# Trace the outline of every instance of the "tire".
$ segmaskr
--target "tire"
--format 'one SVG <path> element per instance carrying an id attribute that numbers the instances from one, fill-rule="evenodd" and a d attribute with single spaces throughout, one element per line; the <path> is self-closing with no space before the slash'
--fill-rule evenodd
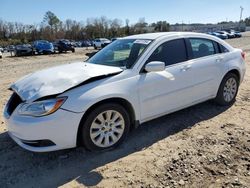
<path id="1" fill-rule="evenodd" d="M 97 107 L 87 115 L 86 119 L 83 124 L 79 136 L 81 137 L 80 139 L 85 148 L 89 150 L 94 151 L 110 149 L 117 147 L 125 139 L 129 132 L 130 124 L 130 120 L 128 112 L 120 105 L 115 103 L 107 103 Z M 110 120 L 111 125 L 107 122 L 107 119 L 113 119 L 115 120 Z M 107 114 L 108 113 L 113 115 L 110 115 L 111 118 L 107 118 Z M 100 121 L 100 119 L 105 120 L 106 117 L 106 121 Z M 105 116 L 103 114 L 106 114 Z"/>
<path id="2" fill-rule="evenodd" d="M 15 51 L 14 53 L 14 57 L 15 56 L 17 57 L 21 55 L 17 52 L 19 51 Z"/>
<path id="3" fill-rule="evenodd" d="M 74 48 L 71 50 L 73 54 L 74 52 L 75 54 L 75 48 Z"/>
<path id="4" fill-rule="evenodd" d="M 94 45 L 94 49 L 97 49 L 96 45 Z"/>
<path id="5" fill-rule="evenodd" d="M 223 79 L 221 83 L 216 97 L 215 100 L 216 103 L 222 106 L 227 106 L 232 105 L 235 101 L 238 92 L 239 84 L 239 79 L 237 75 L 233 73 L 228 73 Z"/>

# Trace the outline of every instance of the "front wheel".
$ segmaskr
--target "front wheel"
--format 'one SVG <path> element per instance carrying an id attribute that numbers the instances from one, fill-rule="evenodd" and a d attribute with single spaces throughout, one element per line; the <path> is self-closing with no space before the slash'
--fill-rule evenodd
<path id="1" fill-rule="evenodd" d="M 127 112 L 121 105 L 114 103 L 105 104 L 98 107 L 93 110 L 86 118 L 86 120 L 82 127 L 81 134 L 81 138 L 82 142 L 87 149 L 92 150 L 100 150 L 113 148 L 117 146 L 122 142 L 129 132 L 130 122 L 129 114 Z"/>
<path id="2" fill-rule="evenodd" d="M 236 96 L 237 96 L 239 84 L 239 80 L 238 76 L 233 73 L 228 73 L 223 79 L 221 83 L 216 97 L 215 100 L 218 104 L 224 106 L 233 104 L 235 101 Z"/>

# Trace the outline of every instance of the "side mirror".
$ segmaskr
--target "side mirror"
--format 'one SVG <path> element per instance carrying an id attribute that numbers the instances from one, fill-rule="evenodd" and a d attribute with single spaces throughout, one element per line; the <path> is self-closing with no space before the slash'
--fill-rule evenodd
<path id="1" fill-rule="evenodd" d="M 151 61 L 153 62 L 148 62 L 150 63 L 146 64 L 145 69 L 146 72 L 157 72 L 164 71 L 165 69 L 165 63 L 160 61 Z"/>

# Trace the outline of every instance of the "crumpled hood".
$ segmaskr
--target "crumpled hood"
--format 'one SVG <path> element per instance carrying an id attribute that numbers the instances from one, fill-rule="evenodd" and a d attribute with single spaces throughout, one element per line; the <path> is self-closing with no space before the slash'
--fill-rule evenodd
<path id="1" fill-rule="evenodd" d="M 79 62 L 81 63 L 74 63 L 55 67 L 36 72 L 28 75 L 19 80 L 9 87 L 14 91 L 21 97 L 23 101 L 34 101 L 40 98 L 47 96 L 53 95 L 60 94 L 69 89 L 81 84 L 91 78 L 113 74 L 122 72 L 122 68 L 108 66 L 85 63 Z"/>

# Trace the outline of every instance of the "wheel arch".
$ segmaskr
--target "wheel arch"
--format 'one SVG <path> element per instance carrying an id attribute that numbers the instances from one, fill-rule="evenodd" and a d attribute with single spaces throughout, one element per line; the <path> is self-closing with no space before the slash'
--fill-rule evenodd
<path id="1" fill-rule="evenodd" d="M 241 77 L 241 75 L 239 70 L 235 68 L 234 68 L 230 70 L 224 75 L 223 79 L 227 74 L 232 73 L 236 75 L 238 78 L 240 83 Z"/>
<path id="2" fill-rule="evenodd" d="M 103 105 L 101 104 L 111 103 L 115 103 L 119 104 L 125 108 L 128 111 L 131 123 L 131 128 L 133 129 L 137 127 L 138 125 L 138 121 L 136 120 L 136 116 L 134 108 L 131 103 L 127 100 L 123 98 L 117 97 L 113 97 L 115 98 L 110 98 L 101 100 L 89 107 L 82 117 L 80 122 L 78 126 L 77 135 L 77 140 L 76 142 L 77 146 L 81 145 L 81 141 L 80 137 L 81 129 L 84 123 L 86 117 L 98 106 Z"/>
<path id="3" fill-rule="evenodd" d="M 235 74 L 238 78 L 240 83 L 241 76 L 240 71 L 238 69 L 234 68 L 231 68 L 233 69 L 228 70 L 223 76 L 218 86 L 218 88 L 216 94 L 217 95 L 219 91 L 220 86 L 222 82 L 226 75 L 230 74 L 228 73 L 231 73 Z"/>

